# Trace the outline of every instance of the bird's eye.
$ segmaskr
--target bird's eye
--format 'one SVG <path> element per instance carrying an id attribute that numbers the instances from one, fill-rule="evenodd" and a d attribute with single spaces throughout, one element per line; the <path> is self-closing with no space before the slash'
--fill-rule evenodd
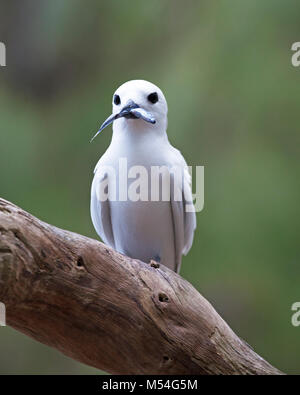
<path id="1" fill-rule="evenodd" d="M 121 102 L 120 96 L 118 95 L 114 95 L 114 99 L 112 100 L 114 100 L 114 104 L 117 105 L 119 105 Z"/>
<path id="2" fill-rule="evenodd" d="M 148 100 L 152 103 L 154 104 L 155 103 L 158 101 L 158 94 L 155 92 L 152 93 L 148 95 Z"/>

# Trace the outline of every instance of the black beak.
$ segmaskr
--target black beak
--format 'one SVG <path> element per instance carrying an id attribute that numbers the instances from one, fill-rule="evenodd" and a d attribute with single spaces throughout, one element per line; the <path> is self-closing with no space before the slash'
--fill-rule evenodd
<path id="1" fill-rule="evenodd" d="M 128 119 L 142 119 L 147 122 L 154 124 L 157 122 L 151 113 L 138 106 L 137 104 L 130 100 L 126 105 L 119 113 L 110 115 L 101 126 L 99 130 L 91 140 L 92 142 L 96 136 L 106 127 L 112 123 L 114 121 L 119 118 L 124 117 Z"/>

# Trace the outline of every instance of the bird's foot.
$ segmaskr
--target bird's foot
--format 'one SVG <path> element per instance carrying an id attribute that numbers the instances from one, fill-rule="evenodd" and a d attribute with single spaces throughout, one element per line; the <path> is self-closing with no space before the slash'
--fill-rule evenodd
<path id="1" fill-rule="evenodd" d="M 155 268 L 159 268 L 160 267 L 160 263 L 161 259 L 160 256 L 156 255 L 158 256 L 156 256 L 152 259 L 150 261 L 150 266 Z"/>

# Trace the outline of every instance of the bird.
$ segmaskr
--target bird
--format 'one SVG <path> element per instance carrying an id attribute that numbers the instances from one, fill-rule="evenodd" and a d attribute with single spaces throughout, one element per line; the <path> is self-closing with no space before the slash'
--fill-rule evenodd
<path id="1" fill-rule="evenodd" d="M 112 105 L 112 114 L 105 120 L 92 140 L 106 127 L 112 123 L 113 134 L 110 145 L 95 167 L 91 190 L 91 202 L 90 207 L 92 222 L 97 233 L 105 243 L 120 253 L 147 263 L 154 262 L 161 264 L 178 273 L 181 267 L 182 255 L 186 255 L 192 246 L 196 224 L 196 217 L 193 202 L 191 184 L 191 178 L 187 164 L 180 151 L 173 147 L 169 141 L 167 133 L 167 117 L 168 109 L 167 102 L 163 93 L 157 86 L 150 82 L 143 80 L 131 80 L 121 85 L 113 94 Z M 148 174 L 144 185 L 148 199 L 142 198 L 142 192 L 134 189 L 134 176 L 123 181 L 126 171 L 131 168 L 145 169 Z M 149 173 L 154 168 L 165 169 L 165 173 L 159 173 L 159 182 L 155 187 L 151 185 Z M 130 199 L 126 196 L 120 196 L 124 191 L 129 192 L 130 187 L 137 192 L 141 192 L 139 197 Z M 169 197 L 164 198 L 162 191 L 154 189 L 164 188 L 164 179 Z M 173 168 L 181 170 L 181 177 L 175 177 L 172 172 Z M 140 172 L 140 176 L 145 173 Z M 189 205 L 189 210 L 185 209 Z"/>

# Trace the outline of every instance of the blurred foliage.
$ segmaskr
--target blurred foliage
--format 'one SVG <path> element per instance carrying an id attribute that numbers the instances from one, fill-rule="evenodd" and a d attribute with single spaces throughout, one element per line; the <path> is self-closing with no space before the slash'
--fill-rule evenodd
<path id="1" fill-rule="evenodd" d="M 150 80 L 162 88 L 169 103 L 169 140 L 184 153 L 189 165 L 205 165 L 205 208 L 198 216 L 198 226 L 193 248 L 183 262 L 181 274 L 209 299 L 234 330 L 270 362 L 288 373 L 300 373 L 300 329 L 291 326 L 291 304 L 300 300 L 299 143 L 299 70 L 291 65 L 291 44 L 299 39 L 299 21 L 300 3 L 296 1 L 223 0 L 216 2 L 208 1 L 153 0 L 149 1 L 127 0 L 102 1 L 98 0 L 28 0 L 20 1 L 0 1 L 0 40 L 7 45 L 7 66 L 0 69 L 0 194 L 47 222 L 96 238 L 89 214 L 89 192 L 94 166 L 109 144 L 111 133 L 109 129 L 90 145 L 89 140 L 110 111 L 112 93 L 125 80 L 141 78 Z M 0 330 L 0 373 L 96 373 L 94 369 L 82 365 L 6 327 Z"/>

